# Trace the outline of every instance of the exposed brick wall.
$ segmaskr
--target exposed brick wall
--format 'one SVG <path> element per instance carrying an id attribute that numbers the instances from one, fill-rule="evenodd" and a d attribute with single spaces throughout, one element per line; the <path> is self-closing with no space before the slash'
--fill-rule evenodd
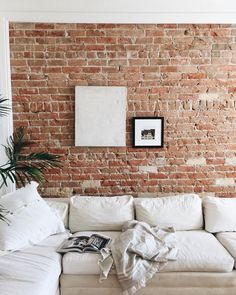
<path id="1" fill-rule="evenodd" d="M 14 106 L 14 126 L 24 125 L 28 128 L 29 136 L 34 143 L 34 149 L 45 149 L 63 156 L 63 170 L 54 169 L 48 176 L 49 182 L 43 186 L 44 195 L 61 195 L 66 196 L 75 193 L 93 195 L 131 194 L 136 195 L 158 195 L 187 192 L 207 193 L 224 196 L 235 196 L 236 159 L 236 27 L 227 25 L 160 25 L 68 24 L 43 24 L 11 23 L 10 29 L 11 63 Z M 128 87 L 127 148 L 82 148 L 74 146 L 74 90 L 76 85 L 119 85 Z M 132 116 L 165 116 L 165 144 L 163 149 L 136 149 L 131 147 L 131 120 Z"/>

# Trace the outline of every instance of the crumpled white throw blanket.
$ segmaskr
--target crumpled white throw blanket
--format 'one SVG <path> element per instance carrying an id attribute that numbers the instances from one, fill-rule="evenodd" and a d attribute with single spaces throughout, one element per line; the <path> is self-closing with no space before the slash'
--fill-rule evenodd
<path id="1" fill-rule="evenodd" d="M 111 268 L 113 260 L 116 270 L 118 279 L 121 285 L 124 294 L 133 294 L 140 288 L 145 286 L 147 281 L 152 278 L 154 274 L 160 270 L 169 260 L 176 260 L 178 251 L 176 245 L 175 233 L 173 228 L 161 229 L 157 227 L 150 227 L 147 223 L 134 220 L 133 221 L 129 221 L 124 224 L 121 235 L 111 243 L 110 249 L 103 249 L 101 253 L 102 257 L 99 261 L 99 265 L 101 270 L 101 280 L 106 278 Z"/>

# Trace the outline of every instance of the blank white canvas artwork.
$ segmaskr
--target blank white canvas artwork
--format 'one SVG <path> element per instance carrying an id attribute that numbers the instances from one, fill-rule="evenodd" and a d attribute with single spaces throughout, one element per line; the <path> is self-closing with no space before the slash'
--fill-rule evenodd
<path id="1" fill-rule="evenodd" d="M 126 87 L 106 86 L 76 86 L 75 91 L 75 146 L 91 146 L 95 147 L 104 146 L 111 147 L 126 146 L 126 117 L 127 95 L 127 91 Z"/>

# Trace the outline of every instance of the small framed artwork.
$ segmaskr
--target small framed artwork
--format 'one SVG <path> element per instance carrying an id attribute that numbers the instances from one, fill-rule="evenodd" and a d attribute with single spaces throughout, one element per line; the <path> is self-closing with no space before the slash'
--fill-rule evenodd
<path id="1" fill-rule="evenodd" d="M 134 117 L 133 120 L 133 146 L 136 147 L 148 147 L 159 148 L 163 147 L 164 141 L 164 117 Z"/>

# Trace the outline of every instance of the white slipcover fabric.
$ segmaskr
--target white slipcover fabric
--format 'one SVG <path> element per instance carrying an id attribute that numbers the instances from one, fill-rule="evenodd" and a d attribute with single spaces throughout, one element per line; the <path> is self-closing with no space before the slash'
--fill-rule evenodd
<path id="1" fill-rule="evenodd" d="M 140 290 L 135 294 L 140 295 L 232 295 L 236 294 L 236 271 L 228 273 L 208 272 L 187 272 L 157 273 L 149 282 L 146 287 Z M 123 293 L 116 275 L 112 275 L 101 283 L 97 280 L 97 275 L 66 275 L 62 274 L 60 279 L 61 295 L 123 295 Z"/>
<path id="2" fill-rule="evenodd" d="M 217 233 L 216 236 L 217 238 L 220 242 L 228 251 L 233 257 L 235 260 L 234 268 L 236 268 L 236 232 L 223 232 L 221 233 Z"/>
<path id="3" fill-rule="evenodd" d="M 0 295 L 55 295 L 58 289 L 59 278 L 61 271 L 61 255 L 55 252 L 56 248 L 61 244 L 64 239 L 68 237 L 68 233 L 62 233 L 50 237 L 43 241 L 38 245 L 23 249 L 23 250 L 10 253 L 4 256 L 0 257 Z"/>
<path id="4" fill-rule="evenodd" d="M 116 230 L 120 230 L 125 222 L 134 219 L 133 197 L 129 196 L 101 197 L 75 196 L 71 198 L 70 206 L 69 221 L 69 228 L 72 232 L 90 230 L 96 231 L 97 230 L 109 230 L 111 231 Z"/>
<path id="5" fill-rule="evenodd" d="M 201 200 L 198 195 L 194 194 L 187 194 L 185 195 L 181 195 L 168 197 L 148 198 L 140 198 L 134 199 L 136 218 L 139 221 L 143 221 L 153 226 L 165 227 L 172 226 L 177 230 L 194 230 L 203 228 L 202 204 Z"/>
<path id="6" fill-rule="evenodd" d="M 183 272 L 187 271 L 202 272 L 228 272 L 232 271 L 234 264 L 234 260 L 231 256 L 220 243 L 213 235 L 203 230 L 198 230 L 194 231 L 180 231 L 176 232 L 178 252 L 178 256 L 176 261 L 171 261 L 163 268 L 162 272 L 171 272 L 176 271 Z"/>
<path id="7" fill-rule="evenodd" d="M 65 228 L 68 228 L 68 218 L 69 206 L 69 202 L 67 198 L 64 202 L 60 200 L 56 199 L 44 199 L 49 206 L 57 216 L 61 218 L 64 224 Z"/>
<path id="8" fill-rule="evenodd" d="M 205 229 L 209 232 L 213 233 L 229 231 L 229 232 L 234 231 L 236 231 L 236 198 L 229 198 L 209 197 L 205 197 L 203 200 L 204 211 L 205 219 Z"/>
<path id="9" fill-rule="evenodd" d="M 205 272 L 229 272 L 233 270 L 234 260 L 230 255 L 214 236 L 203 230 L 198 230 L 194 231 L 180 231 L 176 232 L 178 252 L 177 261 L 169 261 L 165 267 L 160 272 L 182 272 L 186 271 Z M 90 275 L 99 274 L 99 268 L 97 264 L 100 254 L 89 253 L 79 254 L 75 252 L 71 252 L 64 255 L 62 260 L 63 268 L 63 274 L 82 275 Z M 116 237 L 121 233 L 118 232 L 98 232 L 107 235 L 114 239 Z M 90 235 L 92 232 L 81 232 L 76 234 Z M 112 273 L 114 273 L 113 269 Z"/>
<path id="10" fill-rule="evenodd" d="M 100 254 L 92 253 L 85 253 L 81 254 L 76 252 L 69 252 L 63 255 L 62 264 L 62 272 L 65 274 L 98 274 L 100 273 L 100 269 L 98 265 L 98 259 L 101 259 Z M 120 235 L 121 232 L 117 231 L 93 232 L 89 231 L 85 231 L 83 232 L 79 232 L 72 235 L 74 236 L 85 235 L 89 236 L 94 233 L 98 233 L 109 237 L 113 240 Z M 114 270 L 111 272 L 114 273 Z"/>
<path id="11" fill-rule="evenodd" d="M 6 217 L 8 220 L 8 224 L 4 222 L 0 222 L 0 250 L 18 250 L 24 247 L 41 242 L 42 240 L 51 235 L 65 231 L 64 225 L 61 219 L 57 217 L 47 204 L 40 196 L 37 191 L 38 184 L 36 182 L 32 182 L 24 187 L 15 191 L 15 192 L 7 194 L 1 197 L 0 202 L 2 206 L 8 210 Z"/>

